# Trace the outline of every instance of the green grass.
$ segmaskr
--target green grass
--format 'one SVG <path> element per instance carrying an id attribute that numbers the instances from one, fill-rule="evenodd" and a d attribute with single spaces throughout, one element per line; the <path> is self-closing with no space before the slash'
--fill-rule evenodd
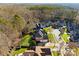
<path id="1" fill-rule="evenodd" d="M 29 46 L 30 45 L 29 41 L 30 43 L 31 37 L 30 35 L 27 35 L 23 37 L 19 44 L 21 46 Z"/>
<path id="2" fill-rule="evenodd" d="M 20 54 L 20 53 L 24 53 L 27 49 L 28 48 L 22 48 L 18 50 L 12 51 L 12 55 L 14 56 Z"/>
<path id="3" fill-rule="evenodd" d="M 51 25 L 50 27 L 43 28 L 43 29 L 46 33 L 49 32 L 50 28 L 51 30 Z"/>
<path id="4" fill-rule="evenodd" d="M 59 56 L 59 53 L 57 51 L 53 51 L 52 54 L 52 56 Z"/>

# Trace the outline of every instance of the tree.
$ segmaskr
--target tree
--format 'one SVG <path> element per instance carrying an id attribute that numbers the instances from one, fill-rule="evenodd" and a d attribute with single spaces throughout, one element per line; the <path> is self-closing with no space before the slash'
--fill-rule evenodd
<path id="1" fill-rule="evenodd" d="M 10 20 L 4 19 L 3 18 L 0 18 L 0 30 L 3 33 L 7 36 L 7 38 L 5 37 L 4 38 L 6 38 L 5 41 L 6 42 L 6 39 L 9 45 L 9 47 L 8 48 L 10 49 L 11 47 L 15 47 L 14 44 L 15 43 L 17 37 L 18 38 L 19 37 L 19 32 L 15 28 L 13 28 L 13 25 Z M 7 38 L 9 39 L 7 40 Z M 4 42 L 3 44 L 5 44 Z"/>
<path id="2" fill-rule="evenodd" d="M 25 21 L 22 17 L 18 15 L 14 15 L 12 21 L 13 27 L 19 32 L 21 32 L 23 28 L 24 28 L 26 23 L 25 22 Z"/>
<path id="3" fill-rule="evenodd" d="M 9 43 L 11 43 L 7 41 L 10 40 L 5 34 L 0 31 L 0 55 L 5 56 L 9 55 L 10 54 L 9 52 L 10 48 L 9 50 Z"/>

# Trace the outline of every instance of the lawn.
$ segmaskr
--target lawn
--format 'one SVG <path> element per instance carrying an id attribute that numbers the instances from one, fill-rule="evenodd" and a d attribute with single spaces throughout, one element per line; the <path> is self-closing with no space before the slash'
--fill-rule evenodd
<path id="1" fill-rule="evenodd" d="M 23 37 L 19 44 L 21 46 L 29 46 L 30 45 L 31 37 L 30 35 L 27 35 Z"/>
<path id="2" fill-rule="evenodd" d="M 12 55 L 14 56 L 20 54 L 20 53 L 24 53 L 27 49 L 28 48 L 22 48 L 18 50 L 12 51 Z"/>

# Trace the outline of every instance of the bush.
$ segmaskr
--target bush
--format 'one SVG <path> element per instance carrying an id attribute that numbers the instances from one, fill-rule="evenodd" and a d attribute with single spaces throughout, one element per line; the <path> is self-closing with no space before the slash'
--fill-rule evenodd
<path id="1" fill-rule="evenodd" d="M 30 42 L 30 46 L 36 46 L 36 41 L 32 40 Z"/>

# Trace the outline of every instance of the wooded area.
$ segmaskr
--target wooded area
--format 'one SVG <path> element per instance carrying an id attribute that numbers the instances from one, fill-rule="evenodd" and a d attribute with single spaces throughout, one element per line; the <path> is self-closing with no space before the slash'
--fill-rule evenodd
<path id="1" fill-rule="evenodd" d="M 79 10 L 73 8 L 69 8 L 61 6 L 55 6 L 51 5 L 53 6 L 47 5 L 37 5 L 31 6 L 33 5 L 29 5 L 23 4 L 25 5 L 17 4 L 7 5 L 3 4 L 5 5 L 0 5 L 0 55 L 7 56 L 12 55 L 12 53 L 11 52 L 16 49 L 17 46 L 21 46 L 20 47 L 25 45 L 26 46 L 37 46 L 37 44 L 33 39 L 32 41 L 33 37 L 32 39 L 32 34 L 36 34 L 35 33 L 37 29 L 34 28 L 36 28 L 36 24 L 43 24 L 48 27 L 52 24 L 53 26 L 53 24 L 56 25 L 57 28 L 61 27 L 63 25 L 60 25 L 56 22 L 61 21 L 63 21 L 66 26 L 67 26 L 69 31 L 71 31 L 72 26 L 74 29 L 74 37 L 77 38 L 72 41 L 77 42 L 79 42 Z M 61 24 L 63 24 L 62 22 Z M 71 25 L 72 24 L 74 25 Z"/>

